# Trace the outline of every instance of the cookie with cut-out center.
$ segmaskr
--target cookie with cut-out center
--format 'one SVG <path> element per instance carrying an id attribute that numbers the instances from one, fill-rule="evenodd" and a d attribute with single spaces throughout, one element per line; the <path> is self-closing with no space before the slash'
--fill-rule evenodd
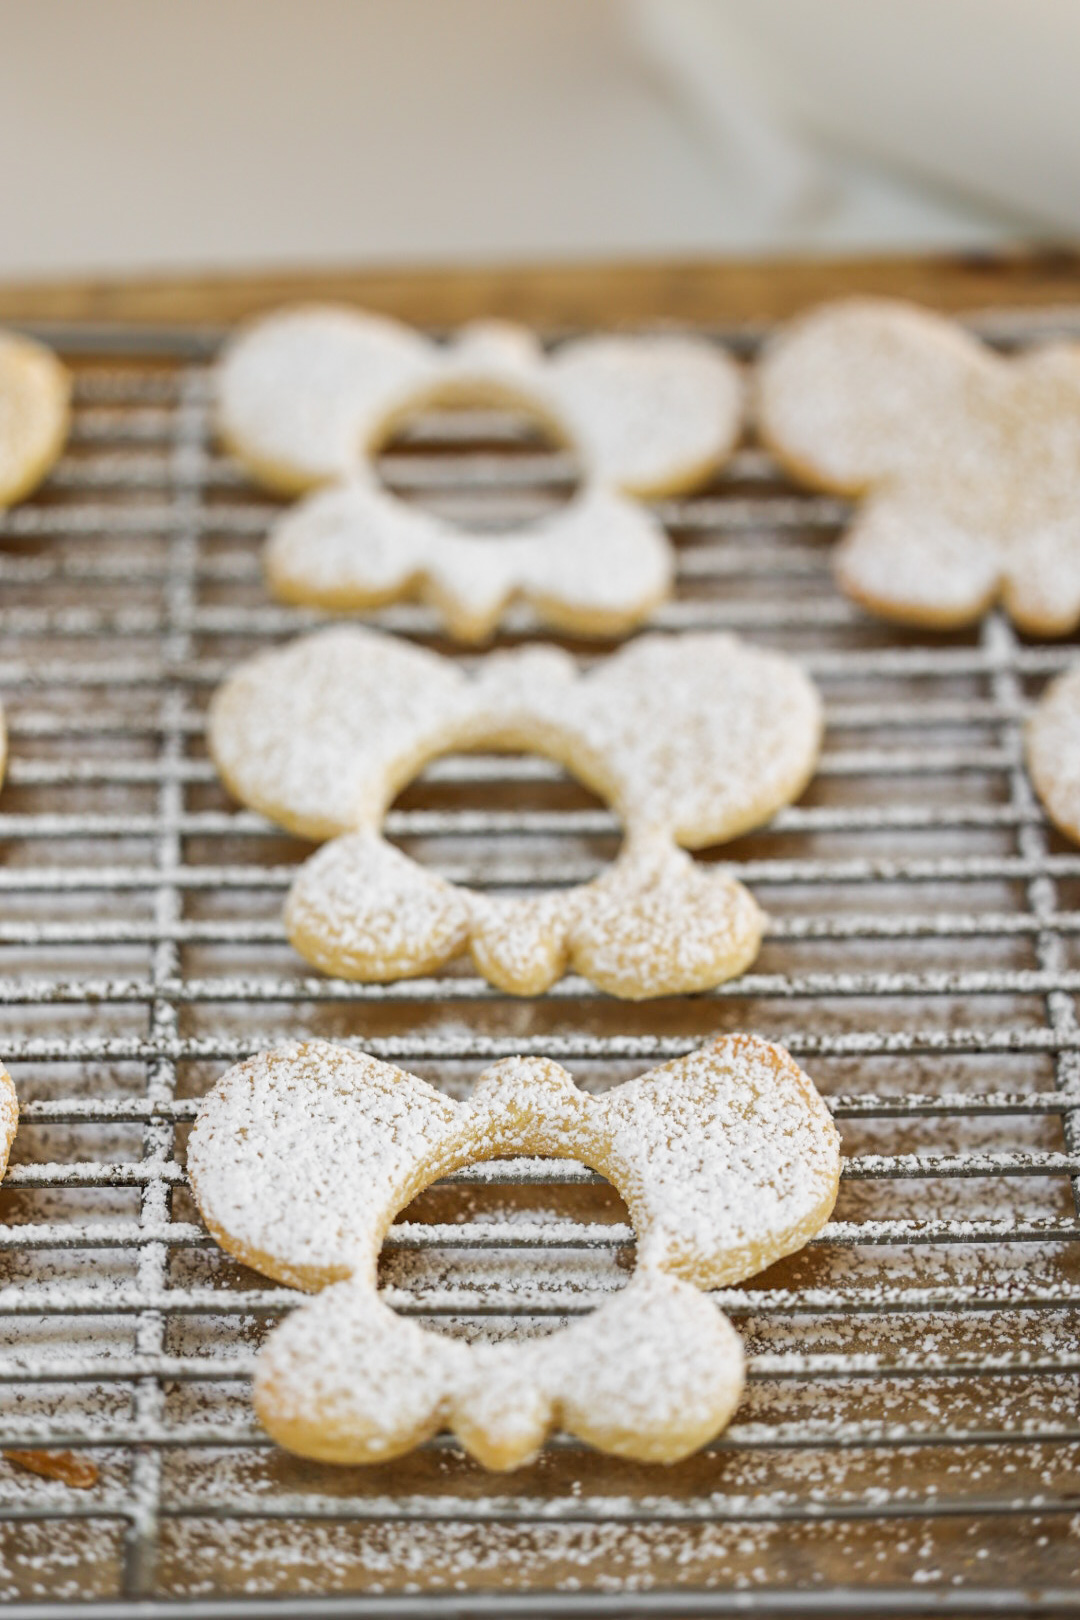
<path id="1" fill-rule="evenodd" d="M 782 1049 L 754 1037 L 733 1035 L 596 1097 L 581 1092 L 561 1066 L 538 1058 L 510 1058 L 482 1072 L 468 1101 L 455 1102 L 418 1077 L 345 1048 L 314 1040 L 261 1055 L 231 1069 L 205 1099 L 190 1137 L 187 1173 L 212 1236 L 231 1254 L 269 1277 L 320 1294 L 276 1329 L 258 1356 L 253 1397 L 259 1419 L 278 1443 L 305 1456 L 345 1463 L 384 1461 L 448 1427 L 485 1466 L 505 1470 L 530 1459 L 556 1424 L 606 1452 L 646 1461 L 673 1462 L 718 1434 L 734 1414 L 743 1386 L 743 1351 L 737 1332 L 701 1290 L 734 1284 L 802 1247 L 827 1222 L 837 1195 L 840 1167 L 838 1134 L 814 1085 Z M 545 1339 L 474 1345 L 432 1333 L 393 1312 L 376 1291 L 378 1253 L 393 1218 L 424 1186 L 471 1162 L 518 1155 L 577 1159 L 609 1179 L 626 1203 L 637 1236 L 637 1266 L 629 1285 L 585 1318 Z"/>
<path id="2" fill-rule="evenodd" d="M 356 627 L 334 627 L 242 664 L 213 698 L 208 722 L 208 746 L 226 784 L 237 798 L 297 834 L 331 840 L 299 869 L 285 907 L 286 932 L 300 953 L 323 970 L 352 979 L 384 981 L 429 972 L 466 948 L 488 981 L 514 994 L 538 994 L 571 968 L 614 995 L 634 999 L 706 989 L 746 969 L 759 948 L 764 918 L 750 894 L 721 866 L 696 864 L 684 851 L 735 838 L 799 796 L 816 767 L 823 721 L 817 692 L 797 664 L 719 633 L 640 639 L 584 673 L 556 647 L 532 647 L 484 658 L 474 673 L 429 651 Z M 625 829 L 624 845 L 612 866 L 591 883 L 514 897 L 475 891 L 444 881 L 384 840 L 382 818 L 400 789 L 437 755 L 479 748 L 537 752 L 563 765 L 609 803 Z"/>
<path id="3" fill-rule="evenodd" d="M 470 326 L 453 342 L 441 346 L 392 320 L 343 308 L 313 307 L 283 311 L 254 323 L 229 346 L 219 369 L 219 425 L 226 444 L 260 482 L 285 493 L 315 492 L 275 523 L 264 554 L 269 585 L 284 600 L 340 610 L 364 610 L 407 596 L 419 596 L 435 607 L 452 635 L 467 641 L 486 637 L 515 598 L 527 601 L 544 622 L 581 633 L 619 634 L 645 618 L 670 590 L 674 560 L 665 531 L 640 500 L 685 489 L 722 465 L 735 445 L 742 418 L 742 387 L 737 364 L 713 345 L 686 336 L 594 337 L 569 342 L 548 356 L 525 330 L 496 322 Z M 466 404 L 511 406 L 531 412 L 576 453 L 584 474 L 580 490 L 565 507 L 527 528 L 497 535 L 465 530 L 402 501 L 381 485 L 372 459 L 400 421 L 420 406 Z"/>
<path id="4" fill-rule="evenodd" d="M 940 629 L 973 623 L 998 599 L 1020 628 L 1035 635 L 1062 635 L 1080 623 L 1080 345 L 1058 343 L 1003 357 L 946 319 L 907 304 L 859 298 L 825 306 L 798 319 L 769 346 L 756 374 L 757 414 L 761 434 L 782 463 L 807 484 L 856 499 L 856 513 L 836 553 L 835 574 L 843 590 L 869 610 L 902 622 Z"/>
<path id="5" fill-rule="evenodd" d="M 37 487 L 60 455 L 68 434 L 71 376 L 51 350 L 32 340 L 0 329 L 0 510 L 24 498 Z"/>

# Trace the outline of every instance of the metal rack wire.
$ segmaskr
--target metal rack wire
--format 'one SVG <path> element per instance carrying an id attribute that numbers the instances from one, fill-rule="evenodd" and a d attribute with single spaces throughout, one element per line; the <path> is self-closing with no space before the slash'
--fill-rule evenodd
<path id="1" fill-rule="evenodd" d="M 945 1613 L 1080 1608 L 1080 1143 L 1074 1126 L 1080 1103 L 1080 855 L 1050 833 L 1022 771 L 1018 732 L 1029 696 L 1076 648 L 1022 643 L 1000 616 L 957 638 L 907 636 L 865 618 L 830 588 L 827 547 L 844 507 L 791 489 L 752 448 L 706 493 L 662 507 L 679 547 L 679 592 L 657 626 L 733 628 L 801 655 L 827 696 L 829 730 L 822 770 L 803 803 L 724 851 L 772 914 L 755 971 L 709 996 L 627 1007 L 570 978 L 537 1003 L 506 998 L 458 964 L 440 976 L 376 987 L 315 978 L 286 948 L 278 908 L 303 845 L 225 800 L 204 752 L 205 699 L 236 660 L 317 620 L 268 602 L 257 552 L 272 509 L 210 445 L 207 382 L 212 336 L 73 330 L 53 335 L 79 362 L 78 407 L 70 450 L 37 500 L 0 518 L 0 679 L 12 741 L 0 815 L 0 1047 L 20 1089 L 23 1123 L 0 1199 L 0 1447 L 78 1449 L 100 1470 L 90 1490 L 0 1463 L 0 1589 L 12 1613 L 314 1613 L 605 1613 L 864 1612 Z M 298 1032 L 330 1036 L 411 1065 L 460 1095 L 491 1058 L 530 1051 L 568 1062 L 584 1085 L 604 1087 L 734 1027 L 781 1038 L 815 1076 L 841 1126 L 847 1160 L 837 1216 L 807 1252 L 717 1300 L 738 1319 L 750 1352 L 750 1391 L 737 1423 L 701 1456 L 662 1472 L 615 1463 L 557 1439 L 525 1473 L 493 1480 L 441 1440 L 405 1461 L 365 1472 L 307 1465 L 277 1453 L 251 1419 L 245 1385 L 258 1339 L 294 1297 L 226 1260 L 205 1235 L 184 1186 L 182 1149 L 198 1100 L 226 1063 Z M 387 1240 L 383 1284 L 395 1308 L 462 1334 L 544 1331 L 620 1285 L 633 1237 L 612 1190 L 576 1165 L 517 1163 L 466 1170 L 422 1197 Z M 440 760 L 390 813 L 389 833 L 457 880 L 512 888 L 581 880 L 612 856 L 619 830 L 611 814 L 543 760 L 474 757 Z M 528 519 L 558 498 L 574 469 L 516 418 L 428 414 L 382 462 L 391 485 L 474 521 Z M 1006 345 L 1045 330 L 1080 332 L 1080 310 L 1037 320 L 994 314 L 983 325 Z M 404 604 L 378 616 L 401 633 L 438 641 L 427 611 Z M 537 634 L 520 614 L 502 639 Z"/>

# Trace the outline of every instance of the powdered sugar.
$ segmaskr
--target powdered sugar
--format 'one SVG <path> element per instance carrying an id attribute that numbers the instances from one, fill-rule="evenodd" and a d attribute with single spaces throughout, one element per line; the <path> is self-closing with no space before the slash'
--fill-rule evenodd
<path id="1" fill-rule="evenodd" d="M 868 497 L 837 553 L 836 574 L 843 589 L 872 610 L 907 622 L 945 627 L 974 621 L 999 595 L 1019 627 L 1037 634 L 1062 634 L 1080 621 L 1080 347 L 1060 345 L 1037 349 L 1015 358 L 1001 359 L 943 318 L 897 303 L 856 299 L 827 306 L 795 323 L 773 346 L 758 371 L 759 415 L 763 434 L 780 459 L 797 475 L 821 488 Z"/>
<path id="2" fill-rule="evenodd" d="M 601 1096 L 582 1094 L 558 1064 L 511 1058 L 483 1072 L 469 1101 L 459 1105 L 410 1074 L 323 1042 L 309 1042 L 260 1056 L 230 1071 L 208 1097 L 192 1132 L 188 1164 L 194 1192 L 211 1231 L 232 1253 L 271 1276 L 311 1289 L 343 1278 L 281 1326 L 260 1355 L 256 1377 L 256 1409 L 276 1439 L 308 1455 L 355 1461 L 394 1455 L 447 1423 L 490 1466 L 513 1466 L 535 1450 L 555 1420 L 605 1449 L 647 1459 L 680 1457 L 721 1428 L 735 1408 L 742 1382 L 742 1352 L 731 1326 L 695 1289 L 735 1282 L 799 1247 L 824 1224 L 835 1200 L 840 1167 L 837 1133 L 813 1086 L 781 1049 L 749 1037 L 730 1037 Z M 392 1217 L 421 1188 L 461 1164 L 519 1153 L 582 1159 L 608 1177 L 627 1201 L 638 1236 L 638 1271 L 629 1287 L 568 1331 L 528 1343 L 474 1346 L 433 1335 L 394 1315 L 374 1293 L 377 1253 Z"/>
<path id="3" fill-rule="evenodd" d="M 428 971 L 467 946 L 483 974 L 506 990 L 533 995 L 546 988 L 570 965 L 617 995 L 635 997 L 706 988 L 745 968 L 756 954 L 763 920 L 749 895 L 727 872 L 695 866 L 677 847 L 716 843 L 760 822 L 801 792 L 816 762 L 821 728 L 819 700 L 809 681 L 791 661 L 720 635 L 643 638 L 583 676 L 558 649 L 536 648 L 488 658 L 475 678 L 430 653 L 357 628 L 334 628 L 243 665 L 214 697 L 208 739 L 219 770 L 236 796 L 293 830 L 321 837 L 344 833 L 301 868 L 286 906 L 287 931 L 301 953 L 321 967 L 352 978 L 384 980 Z M 559 761 L 608 799 L 627 830 L 626 844 L 613 868 L 588 886 L 523 899 L 473 894 L 424 871 L 379 836 L 381 816 L 401 786 L 439 752 L 478 747 L 537 750 Z"/>
<path id="4" fill-rule="evenodd" d="M 219 422 L 224 439 L 257 478 L 275 488 L 297 491 L 330 484 L 276 524 L 265 552 L 268 581 L 284 599 L 341 609 L 370 607 L 405 595 L 421 594 L 441 611 L 452 634 L 467 640 L 487 635 L 512 599 L 524 597 L 547 623 L 595 633 L 618 633 L 641 621 L 670 590 L 672 551 L 661 524 L 631 497 L 670 494 L 702 479 L 732 453 L 742 420 L 742 385 L 735 362 L 712 346 L 686 337 L 585 339 L 566 345 L 550 360 L 524 329 L 493 322 L 467 327 L 452 344 L 441 348 L 394 322 L 345 309 L 300 309 L 277 314 L 256 324 L 228 349 L 219 372 Z M 417 405 L 493 402 L 529 409 L 575 448 L 584 466 L 581 497 L 528 533 L 504 538 L 498 544 L 404 505 L 379 484 L 368 458 L 402 418 Z"/>

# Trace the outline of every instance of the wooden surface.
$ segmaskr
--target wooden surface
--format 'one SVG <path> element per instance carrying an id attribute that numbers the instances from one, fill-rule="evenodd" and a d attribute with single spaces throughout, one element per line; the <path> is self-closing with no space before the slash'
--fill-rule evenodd
<path id="1" fill-rule="evenodd" d="M 1080 299 L 1080 249 L 1044 250 L 1003 254 L 760 261 L 742 260 L 470 269 L 323 270 L 220 276 L 0 284 L 0 320 L 32 322 L 88 321 L 212 325 L 229 322 L 295 299 L 345 300 L 422 324 L 450 325 L 481 315 L 504 316 L 555 329 L 659 320 L 721 324 L 782 318 L 821 299 L 843 293 L 866 292 L 914 298 L 944 309 L 973 309 L 994 305 L 1046 306 Z"/>

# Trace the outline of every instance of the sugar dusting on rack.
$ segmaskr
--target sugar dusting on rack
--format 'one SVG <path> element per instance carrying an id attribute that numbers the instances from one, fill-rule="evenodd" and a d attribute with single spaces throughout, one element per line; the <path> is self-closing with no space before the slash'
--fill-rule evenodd
<path id="1" fill-rule="evenodd" d="M 812 798 L 723 855 L 753 874 L 772 919 L 755 975 L 714 994 L 631 1018 L 573 979 L 540 1004 L 513 1004 L 459 970 L 388 988 L 318 981 L 288 952 L 277 913 L 289 872 L 305 850 L 219 797 L 202 744 L 205 699 L 237 661 L 314 622 L 265 603 L 254 561 L 270 512 L 206 446 L 204 352 L 177 340 L 179 363 L 101 352 L 80 369 L 75 441 L 45 494 L 0 519 L 5 644 L 0 673 L 15 759 L 0 805 L 4 901 L 0 930 L 0 1048 L 17 1072 L 25 1118 L 1 1217 L 0 1438 L 11 1449 L 69 1449 L 100 1470 L 85 1491 L 0 1464 L 0 1590 L 23 1599 L 242 1597 L 302 1606 L 327 1594 L 492 1590 L 510 1615 L 518 1588 L 641 1594 L 676 1585 L 727 1599 L 804 1582 L 966 1594 L 977 1611 L 979 1587 L 1075 1587 L 1080 1278 L 1071 1118 L 1080 859 L 1048 833 L 1018 774 L 1018 724 L 1042 681 L 1074 660 L 1068 645 L 1022 645 L 996 624 L 983 640 L 901 642 L 832 596 L 826 546 L 847 508 L 782 486 L 760 456 L 699 498 L 659 505 L 679 544 L 679 595 L 663 627 L 730 628 L 798 656 L 823 689 L 830 731 Z M 461 1097 L 483 1062 L 519 1050 L 562 1059 L 596 1092 L 721 1030 L 745 1027 L 791 1043 L 830 1100 L 849 1158 L 835 1219 L 804 1257 L 721 1299 L 748 1342 L 749 1393 L 724 1450 L 644 1479 L 557 1443 L 515 1491 L 494 1493 L 441 1442 L 416 1455 L 407 1477 L 297 1473 L 252 1435 L 246 1381 L 258 1341 L 292 1301 L 213 1255 L 183 1187 L 183 1145 L 196 1102 L 231 1060 L 305 1032 L 381 1051 Z M 502 1181 L 467 1172 L 406 1213 L 382 1260 L 382 1286 L 401 1311 L 470 1338 L 549 1329 L 625 1282 L 626 1214 L 593 1179 L 516 1166 Z M 391 814 L 387 831 L 427 865 L 470 882 L 548 884 L 598 870 L 613 851 L 612 826 L 544 761 L 463 757 L 439 761 Z M 481 518 L 540 508 L 557 475 L 506 416 L 482 422 L 483 460 L 435 419 L 396 453 L 388 477 Z M 381 622 L 428 642 L 435 623 L 414 607 L 386 610 Z M 521 615 L 507 639 L 534 633 Z"/>

